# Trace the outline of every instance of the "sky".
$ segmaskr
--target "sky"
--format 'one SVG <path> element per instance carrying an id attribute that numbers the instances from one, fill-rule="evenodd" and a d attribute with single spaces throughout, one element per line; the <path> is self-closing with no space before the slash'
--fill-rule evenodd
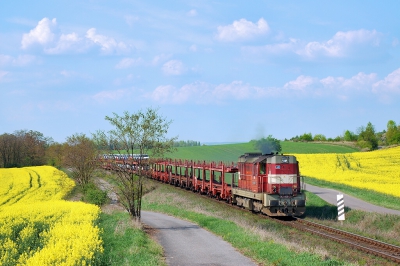
<path id="1" fill-rule="evenodd" d="M 384 130 L 389 119 L 400 125 L 400 21 L 398 0 L 387 1 L 383 4 L 376 1 L 221 1 L 217 0 L 145 1 L 107 1 L 46 0 L 42 1 L 0 1 L 0 134 L 23 130 L 38 131 L 58 142 L 64 142 L 68 136 L 79 133 L 89 136 L 97 131 L 113 129 L 104 116 L 121 115 L 125 111 L 132 113 L 149 108 L 158 109 L 159 114 L 171 122 L 167 137 L 207 142 L 245 142 L 270 135 L 281 140 L 306 133 L 323 134 L 328 138 L 343 135 L 345 130 L 355 131 L 371 122 L 377 132 Z"/>

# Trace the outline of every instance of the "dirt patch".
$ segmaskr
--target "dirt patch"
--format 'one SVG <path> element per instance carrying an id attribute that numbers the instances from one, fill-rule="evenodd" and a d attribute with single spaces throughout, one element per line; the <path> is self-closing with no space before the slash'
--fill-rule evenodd
<path id="1" fill-rule="evenodd" d="M 111 203 L 109 204 L 105 204 L 101 206 L 102 213 L 103 212 L 107 214 L 111 214 L 115 212 L 121 212 L 126 210 L 119 204 L 115 203 Z"/>

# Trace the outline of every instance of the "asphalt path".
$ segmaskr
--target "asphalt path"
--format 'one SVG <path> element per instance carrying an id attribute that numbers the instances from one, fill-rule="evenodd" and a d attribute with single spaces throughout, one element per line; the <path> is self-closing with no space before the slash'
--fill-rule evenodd
<path id="1" fill-rule="evenodd" d="M 391 214 L 400 215 L 400 211 L 397 210 L 389 209 L 368 203 L 359 199 L 343 193 L 339 191 L 331 189 L 318 187 L 310 185 L 311 184 L 306 184 L 305 190 L 313 193 L 321 198 L 330 204 L 337 205 L 337 194 L 343 194 L 344 202 L 345 207 L 348 207 L 355 210 L 360 210 L 370 212 L 374 212 L 382 214 Z"/>
<path id="2" fill-rule="evenodd" d="M 175 218 L 171 216 L 159 213 L 146 211 L 141 211 L 141 221 L 145 224 L 156 230 L 155 235 L 157 240 L 164 249 L 167 264 L 175 266 L 198 266 L 203 265 L 226 266 L 230 265 L 256 266 L 256 264 L 233 248 L 232 246 L 221 238 L 192 223 Z"/>

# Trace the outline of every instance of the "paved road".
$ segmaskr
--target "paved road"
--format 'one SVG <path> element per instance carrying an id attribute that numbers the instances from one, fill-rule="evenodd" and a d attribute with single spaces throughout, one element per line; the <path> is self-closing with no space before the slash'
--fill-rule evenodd
<path id="1" fill-rule="evenodd" d="M 176 266 L 197 266 L 204 265 L 227 266 L 235 265 L 248 266 L 256 266 L 256 264 L 238 252 L 228 243 L 221 238 L 216 236 L 194 224 L 163 214 L 146 211 L 142 211 L 141 216 L 141 221 L 156 230 L 156 237 L 159 243 L 163 246 L 166 258 L 166 264 Z"/>
<path id="2" fill-rule="evenodd" d="M 315 194 L 330 204 L 337 205 L 337 197 L 336 199 L 337 194 L 344 194 L 344 202 L 345 206 L 352 209 L 378 213 L 385 214 L 393 214 L 400 215 L 400 211 L 396 210 L 389 209 L 374 205 L 356 198 L 333 189 L 322 188 L 310 185 L 311 184 L 306 184 L 306 190 Z"/>

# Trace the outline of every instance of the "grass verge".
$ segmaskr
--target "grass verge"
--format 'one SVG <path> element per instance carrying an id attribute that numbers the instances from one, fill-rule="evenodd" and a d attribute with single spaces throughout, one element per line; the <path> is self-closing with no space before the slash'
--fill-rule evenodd
<path id="1" fill-rule="evenodd" d="M 154 241 L 145 233 L 140 224 L 136 224 L 129 216 L 127 213 L 119 211 L 115 211 L 109 214 L 102 212 L 99 225 L 103 229 L 104 253 L 102 259 L 102 265 L 150 265 L 159 266 L 166 265 L 163 258 L 163 251 L 161 246 Z"/>

